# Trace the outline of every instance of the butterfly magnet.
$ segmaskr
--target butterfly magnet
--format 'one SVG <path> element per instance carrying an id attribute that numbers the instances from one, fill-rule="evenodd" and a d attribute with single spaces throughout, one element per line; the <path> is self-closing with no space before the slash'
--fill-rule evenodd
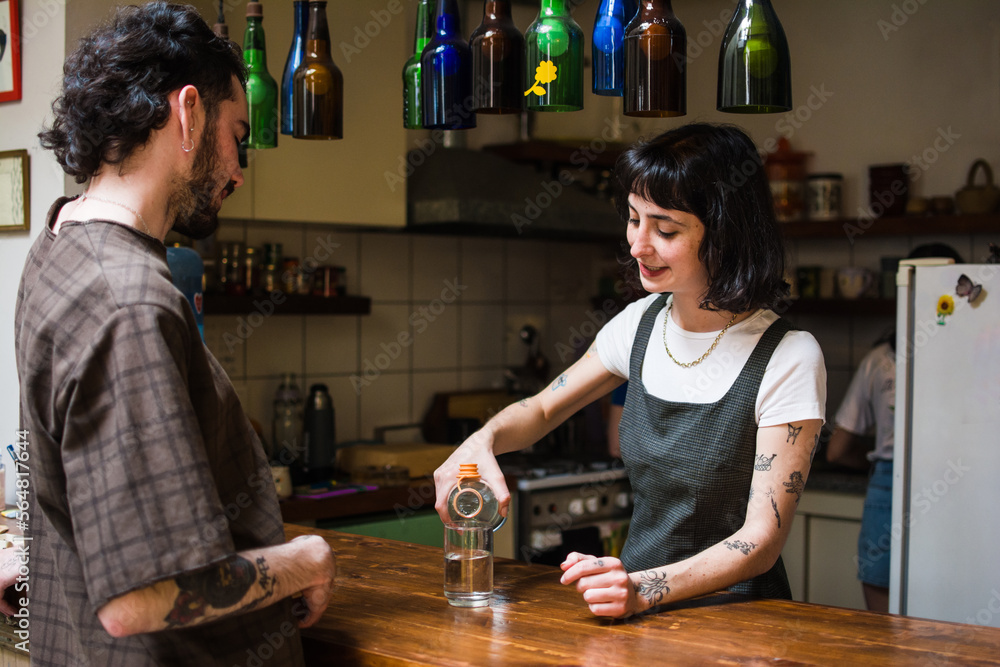
<path id="1" fill-rule="evenodd" d="M 966 274 L 962 274 L 959 278 L 956 287 L 956 295 L 960 297 L 966 297 L 969 303 L 972 304 L 978 299 L 982 292 L 982 285 L 974 283 Z"/>

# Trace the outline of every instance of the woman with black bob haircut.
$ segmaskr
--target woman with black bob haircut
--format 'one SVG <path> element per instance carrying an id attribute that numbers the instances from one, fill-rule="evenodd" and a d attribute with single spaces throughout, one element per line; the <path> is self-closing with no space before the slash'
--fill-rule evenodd
<path id="1" fill-rule="evenodd" d="M 628 196 L 634 192 L 664 209 L 674 209 L 695 215 L 706 228 L 699 256 L 708 269 L 710 284 L 701 307 L 742 313 L 757 308 L 774 308 L 789 293 L 784 278 L 784 248 L 775 217 L 771 192 L 757 149 L 749 138 L 736 126 L 692 124 L 662 134 L 647 142 L 638 143 L 624 152 L 617 162 L 614 175 L 615 200 L 621 220 L 629 219 Z M 638 263 L 632 259 L 632 278 L 638 278 Z"/>
<path id="2" fill-rule="evenodd" d="M 64 82 L 61 94 L 53 103 L 54 123 L 39 134 L 41 145 L 53 151 L 62 169 L 79 183 L 85 183 L 99 173 L 102 164 L 122 166 L 135 151 L 146 145 L 152 132 L 165 126 L 170 117 L 170 94 L 185 85 L 194 85 L 201 95 L 211 125 L 220 102 L 235 99 L 233 82 L 234 76 L 245 90 L 247 73 L 240 49 L 234 42 L 217 37 L 193 7 L 157 1 L 140 7 L 121 7 L 109 24 L 83 38 L 64 64 Z"/>
<path id="3" fill-rule="evenodd" d="M 782 247 L 767 182 L 753 142 L 733 126 L 691 124 L 628 148 L 616 165 L 616 204 L 626 225 L 626 239 L 637 278 L 649 295 L 629 305 L 602 328 L 589 351 L 541 392 L 503 410 L 467 440 L 435 473 L 438 513 L 447 521 L 446 496 L 461 463 L 477 463 L 482 478 L 494 487 L 504 509 L 511 498 L 494 456 L 531 445 L 575 412 L 629 380 L 619 432 L 621 456 L 634 493 L 634 511 L 620 558 L 572 552 L 563 561 L 561 583 L 575 586 L 594 615 L 620 617 L 722 589 L 753 596 L 790 599 L 789 585 L 780 556 L 817 447 L 825 412 L 826 374 L 821 350 L 811 334 L 794 330 L 771 309 L 785 294 Z"/>

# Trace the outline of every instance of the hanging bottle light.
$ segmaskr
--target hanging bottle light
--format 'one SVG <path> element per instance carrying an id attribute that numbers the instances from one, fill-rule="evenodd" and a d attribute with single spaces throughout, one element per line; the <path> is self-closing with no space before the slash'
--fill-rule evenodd
<path id="1" fill-rule="evenodd" d="M 741 0 L 727 28 L 720 52 L 717 103 L 718 111 L 734 113 L 776 113 L 788 111 L 792 109 L 790 55 L 784 31 L 769 0 Z"/>
<path id="2" fill-rule="evenodd" d="M 279 130 L 278 111 L 278 85 L 267 69 L 265 36 L 263 26 L 263 8 L 260 2 L 253 0 L 247 4 L 246 14 L 247 24 L 244 39 L 243 53 L 248 72 L 246 87 L 250 129 L 246 142 L 248 148 L 253 149 L 276 148 Z"/>
<path id="3" fill-rule="evenodd" d="M 423 127 L 421 96 L 422 79 L 420 62 L 423 50 L 430 41 L 433 33 L 432 27 L 434 18 L 434 0 L 419 0 L 414 39 L 414 52 L 406 62 L 402 73 L 404 93 L 403 100 L 403 113 L 404 129 L 419 129 Z"/>
<path id="4" fill-rule="evenodd" d="M 523 112 L 524 103 L 524 38 L 513 22 L 509 0 L 485 0 L 482 21 L 469 38 L 473 59 L 473 89 L 477 113 L 503 114 Z"/>
<path id="5" fill-rule="evenodd" d="M 476 127 L 476 118 L 472 93 L 472 58 L 469 44 L 459 35 L 461 25 L 457 0 L 438 0 L 433 37 L 422 52 L 421 60 L 423 124 L 425 128 L 448 130 L 468 129 Z"/>
<path id="6" fill-rule="evenodd" d="M 596 16 L 592 40 L 593 92 L 598 95 L 622 97 L 624 90 L 625 62 L 624 40 L 625 28 L 636 14 L 636 6 L 633 0 L 601 0 Z"/>
<path id="7" fill-rule="evenodd" d="M 562 112 L 583 109 L 583 32 L 570 13 L 567 0 L 541 0 L 539 15 L 525 33 L 526 53 L 526 80 L 530 86 L 525 93 L 528 110 Z"/>
<path id="8" fill-rule="evenodd" d="M 292 135 L 294 131 L 293 119 L 294 115 L 294 73 L 304 58 L 309 14 L 308 0 L 293 0 L 293 15 L 294 23 L 293 38 L 289 50 L 282 78 L 280 98 L 281 102 L 281 134 Z"/>
<path id="9" fill-rule="evenodd" d="M 330 140 L 343 138 L 343 76 L 331 57 L 329 30 L 326 15 L 327 0 L 309 0 L 309 18 L 305 51 L 303 61 L 295 71 L 293 79 L 293 137 L 303 139 Z"/>
<path id="10" fill-rule="evenodd" d="M 625 41 L 626 72 L 625 77 L 624 115 L 638 117 L 670 117 L 686 115 L 686 30 L 674 14 L 669 0 L 640 0 L 637 13 L 627 27 Z"/>

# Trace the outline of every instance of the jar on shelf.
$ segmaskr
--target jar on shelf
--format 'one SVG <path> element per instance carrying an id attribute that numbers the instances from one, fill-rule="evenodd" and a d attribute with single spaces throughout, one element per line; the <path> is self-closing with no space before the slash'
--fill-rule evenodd
<path id="1" fill-rule="evenodd" d="M 807 194 L 807 217 L 811 220 L 822 221 L 839 219 L 842 215 L 842 202 L 843 176 L 838 173 L 818 173 L 808 175 Z"/>
<path id="2" fill-rule="evenodd" d="M 244 246 L 243 242 L 227 242 L 220 245 L 220 256 L 218 268 L 219 274 L 219 284 L 223 292 L 229 295 L 243 295 L 246 291 L 242 273 L 243 267 Z"/>
<path id="3" fill-rule="evenodd" d="M 787 138 L 783 137 L 778 141 L 778 148 L 773 152 L 766 155 L 765 169 L 769 182 L 774 203 L 776 218 L 779 222 L 792 222 L 802 220 L 805 214 L 806 196 L 806 163 L 811 153 L 793 151 Z"/>

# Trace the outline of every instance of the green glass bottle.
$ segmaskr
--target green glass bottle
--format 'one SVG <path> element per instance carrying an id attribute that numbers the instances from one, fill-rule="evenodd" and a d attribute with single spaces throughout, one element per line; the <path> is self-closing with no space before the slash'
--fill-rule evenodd
<path id="1" fill-rule="evenodd" d="M 792 110 L 792 104 L 789 48 L 783 29 L 769 0 L 740 0 L 727 29 L 720 53 L 717 104 L 718 111 L 734 113 L 778 113 Z"/>
<path id="2" fill-rule="evenodd" d="M 406 62 L 402 73 L 404 90 L 403 109 L 403 121 L 405 129 L 419 129 L 423 128 L 421 101 L 421 55 L 425 46 L 431 41 L 432 33 L 432 19 L 435 11 L 434 0 L 420 0 L 417 9 L 417 16 L 414 41 L 414 53 Z"/>
<path id="3" fill-rule="evenodd" d="M 539 15 L 525 33 L 526 55 L 526 80 L 530 86 L 525 93 L 528 110 L 563 112 L 583 109 L 583 31 L 570 15 L 568 0 L 541 0 Z"/>
<path id="4" fill-rule="evenodd" d="M 246 90 L 249 112 L 250 132 L 246 142 L 247 148 L 256 149 L 277 148 L 279 129 L 278 100 L 278 84 L 267 70 L 265 36 L 262 24 L 263 12 L 261 3 L 254 0 L 247 4 L 247 25 L 244 38 L 243 56 L 248 68 L 248 76 Z"/>

